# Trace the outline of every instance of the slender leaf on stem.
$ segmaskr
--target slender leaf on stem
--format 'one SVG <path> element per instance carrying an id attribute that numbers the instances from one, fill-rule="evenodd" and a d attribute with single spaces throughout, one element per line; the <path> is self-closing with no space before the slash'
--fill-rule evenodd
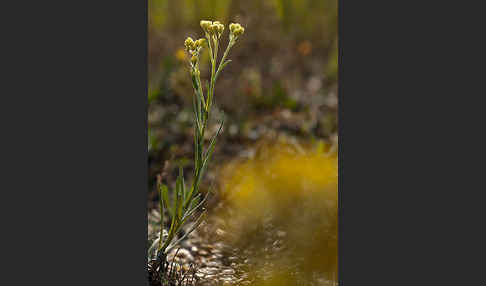
<path id="1" fill-rule="evenodd" d="M 170 251 L 173 248 L 181 241 L 196 229 L 201 223 L 207 212 L 205 209 L 190 229 L 180 238 L 169 246 L 166 251 Z"/>
<path id="2" fill-rule="evenodd" d="M 218 78 L 219 74 L 221 71 L 222 70 L 223 70 L 225 66 L 231 62 L 233 60 L 226 60 L 225 62 L 221 64 L 221 65 L 216 73 L 215 77 L 215 81 Z"/>
<path id="3" fill-rule="evenodd" d="M 181 175 L 179 175 L 176 180 L 176 199 L 177 201 L 176 206 L 177 204 L 176 210 L 177 222 L 179 223 L 182 216 L 182 196 L 183 198 L 182 189 L 182 182 Z"/>
<path id="4" fill-rule="evenodd" d="M 191 207 L 189 211 L 187 212 L 183 218 L 183 221 L 189 217 L 198 209 L 202 206 L 207 199 L 210 193 L 209 191 L 204 197 L 203 200 L 196 205 L 194 206 L 192 206 L 192 201 L 191 203 Z M 201 194 L 197 194 L 199 195 L 193 199 L 193 202 L 197 202 L 196 200 L 199 196 Z"/>
<path id="5" fill-rule="evenodd" d="M 204 172 L 208 162 L 214 150 L 215 142 L 216 142 L 216 138 L 220 133 L 224 124 L 224 117 L 219 128 L 217 132 L 211 139 L 209 147 L 205 155 L 205 157 L 202 164 L 201 171 L 202 175 Z"/>
<path id="6" fill-rule="evenodd" d="M 183 201 L 185 201 L 186 193 L 185 181 L 184 179 L 183 168 L 184 167 L 180 166 L 179 171 L 179 175 L 181 178 L 181 185 L 182 197 Z"/>
<path id="7" fill-rule="evenodd" d="M 205 155 L 203 160 L 202 158 L 202 164 L 199 170 L 196 174 L 194 182 L 188 197 L 185 202 L 184 206 L 186 209 L 193 196 L 195 190 L 198 190 L 199 183 L 202 176 L 203 175 L 209 160 L 214 150 L 214 146 L 215 144 L 216 138 L 220 133 L 224 124 L 224 116 L 223 119 L 219 128 L 216 134 L 212 137 L 210 141 L 210 145 L 206 153 L 206 157 Z M 202 150 L 200 150 L 200 155 L 202 154 Z"/>
<path id="8" fill-rule="evenodd" d="M 159 250 L 159 252 L 163 252 L 166 253 L 167 249 L 167 247 L 172 240 L 175 234 L 177 226 L 176 223 L 176 218 L 174 215 L 172 218 L 171 226 L 169 230 L 168 236 L 166 240 L 162 246 Z"/>
<path id="9" fill-rule="evenodd" d="M 216 81 L 217 77 L 218 79 L 219 74 L 221 71 L 231 60 L 226 61 L 226 57 L 228 56 L 230 50 L 234 44 L 235 42 L 232 40 L 230 40 L 221 60 L 220 64 L 218 67 L 214 80 Z"/>
<path id="10" fill-rule="evenodd" d="M 176 218 L 177 221 L 178 200 L 178 194 L 177 187 L 178 183 L 176 178 L 176 187 L 173 193 L 172 213 L 173 218 Z"/>
<path id="11" fill-rule="evenodd" d="M 199 193 L 193 197 L 190 202 L 190 203 L 186 201 L 187 205 L 186 203 L 187 208 L 186 209 L 190 211 L 191 210 L 193 209 L 195 205 L 199 202 L 200 198 L 202 195 L 203 194 Z"/>
<path id="12" fill-rule="evenodd" d="M 200 80 L 197 79 L 196 75 L 193 74 L 192 77 L 193 87 L 195 91 L 196 96 L 198 99 L 200 103 L 205 104 L 205 100 L 203 95 L 201 86 L 200 85 Z"/>
<path id="13" fill-rule="evenodd" d="M 161 190 L 162 192 L 162 198 L 164 202 L 166 208 L 168 209 L 169 213 L 170 215 L 171 213 L 171 209 L 170 207 L 171 205 L 169 201 L 168 189 L 167 186 L 163 185 Z"/>

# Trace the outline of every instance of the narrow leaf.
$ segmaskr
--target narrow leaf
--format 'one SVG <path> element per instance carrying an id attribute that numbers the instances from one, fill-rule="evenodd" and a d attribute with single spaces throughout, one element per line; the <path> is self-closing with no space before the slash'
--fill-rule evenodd
<path id="1" fill-rule="evenodd" d="M 171 212 L 169 200 L 168 189 L 166 185 L 162 185 L 161 190 L 162 195 L 161 198 L 162 198 L 166 208 L 169 210 L 169 214 Z"/>
<path id="2" fill-rule="evenodd" d="M 184 176 L 183 172 L 183 168 L 184 167 L 180 166 L 179 171 L 179 175 L 181 178 L 181 188 L 182 200 L 185 201 L 186 195 L 186 190 Z"/>
<path id="3" fill-rule="evenodd" d="M 178 200 L 177 191 L 177 179 L 176 181 L 176 188 L 173 192 L 173 196 L 172 211 L 172 216 L 177 219 Z"/>
<path id="4" fill-rule="evenodd" d="M 190 211 L 184 216 L 183 220 L 186 219 L 192 215 L 198 208 L 202 206 L 207 199 L 210 193 L 211 192 L 208 192 L 201 202 L 199 202 L 196 206 L 192 207 Z M 194 199 L 198 198 L 199 197 L 195 197 Z"/>
<path id="5" fill-rule="evenodd" d="M 215 142 L 216 142 L 216 138 L 220 133 L 224 124 L 224 117 L 219 128 L 216 134 L 211 138 L 209 147 L 207 151 L 201 167 L 201 175 L 202 175 L 214 150 Z M 200 179 L 201 177 L 197 178 Z"/>
<path id="6" fill-rule="evenodd" d="M 231 62 L 231 60 L 227 60 L 222 64 L 221 65 L 217 72 L 215 78 L 215 82 L 219 76 L 219 75 L 221 71 L 222 70 L 223 70 L 225 66 Z"/>
<path id="7" fill-rule="evenodd" d="M 177 220 L 180 221 L 181 216 L 182 202 L 181 204 L 182 194 L 182 180 L 180 175 L 179 175 L 176 180 L 176 196 L 177 204 L 176 202 L 177 207 L 176 208 L 176 212 Z"/>
<path id="8" fill-rule="evenodd" d="M 173 243 L 168 247 L 166 251 L 168 252 L 169 251 L 173 248 L 181 241 L 191 233 L 200 225 L 203 220 L 203 219 L 206 214 L 206 210 L 203 211 L 203 212 L 198 218 L 191 228 L 179 239 Z"/>
<path id="9" fill-rule="evenodd" d="M 164 192 L 167 192 L 167 188 L 166 185 L 162 184 L 159 187 L 159 208 L 161 216 L 161 228 L 163 228 L 164 218 L 164 201 L 163 197 Z"/>

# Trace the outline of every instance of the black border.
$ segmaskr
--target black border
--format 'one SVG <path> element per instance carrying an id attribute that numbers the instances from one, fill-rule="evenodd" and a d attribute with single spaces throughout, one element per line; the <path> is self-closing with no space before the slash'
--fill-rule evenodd
<path id="1" fill-rule="evenodd" d="M 2 41 L 3 96 L 9 102 L 2 102 L 2 174 L 1 218 L 2 222 L 2 265 L 6 265 L 0 276 L 0 285 L 147 285 L 146 253 L 147 247 L 147 12 L 147 1 L 53 1 L 8 3 L 15 6 L 2 9 L 11 19 L 4 19 L 9 32 L 4 34 Z"/>

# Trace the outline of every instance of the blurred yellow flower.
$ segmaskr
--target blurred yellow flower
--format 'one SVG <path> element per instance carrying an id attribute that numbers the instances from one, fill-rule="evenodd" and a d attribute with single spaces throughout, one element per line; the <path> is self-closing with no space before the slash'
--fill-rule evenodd
<path id="1" fill-rule="evenodd" d="M 309 152 L 303 154 L 287 152 L 287 146 L 280 145 L 265 150 L 265 157 L 242 163 L 230 165 L 225 172 L 224 188 L 228 199 L 232 204 L 246 208 L 250 205 L 259 205 L 263 202 L 270 207 L 280 203 L 286 197 L 293 198 L 304 198 L 312 196 L 333 200 L 337 200 L 338 167 L 336 154 L 330 155 L 322 152 L 322 150 Z"/>
<path id="2" fill-rule="evenodd" d="M 180 61 L 185 61 L 187 58 L 186 52 L 181 48 L 182 49 L 178 49 L 175 54 L 176 59 Z"/>
<path id="3" fill-rule="evenodd" d="M 297 261 L 296 257 L 303 258 L 298 267 L 302 274 L 309 277 L 316 273 L 330 281 L 334 281 L 337 274 L 337 255 L 338 161 L 337 154 L 326 152 L 329 148 L 328 144 L 321 142 L 316 146 L 308 149 L 294 146 L 290 144 L 269 144 L 257 149 L 255 158 L 244 162 L 231 162 L 222 171 L 222 180 L 223 196 L 228 204 L 231 215 L 225 213 L 221 215 L 232 218 L 227 222 L 234 237 L 229 243 L 234 243 L 235 247 L 249 244 L 263 249 L 267 247 L 263 242 L 273 238 L 259 227 L 270 219 L 274 229 L 283 230 L 286 234 L 287 245 L 292 245 L 273 260 L 274 270 L 278 270 L 280 266 Z M 288 277 L 275 274 L 271 280 L 253 285 L 300 285 Z M 256 259 L 264 263 L 267 259 L 264 254 L 261 258 L 257 255 Z"/>

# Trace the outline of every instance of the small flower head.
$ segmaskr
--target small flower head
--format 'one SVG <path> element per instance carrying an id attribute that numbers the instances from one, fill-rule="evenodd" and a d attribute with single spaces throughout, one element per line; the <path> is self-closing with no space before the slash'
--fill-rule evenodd
<path id="1" fill-rule="evenodd" d="M 201 28 L 207 33 L 210 33 L 210 28 L 213 23 L 210 21 L 205 20 L 201 20 L 200 23 Z"/>
<path id="2" fill-rule="evenodd" d="M 200 25 L 206 34 L 213 35 L 217 36 L 219 38 L 223 32 L 224 30 L 224 25 L 222 24 L 218 21 L 213 21 L 215 22 L 203 20 L 201 22 L 200 20 Z"/>
<path id="3" fill-rule="evenodd" d="M 185 45 L 186 49 L 189 53 L 191 66 L 194 69 L 198 69 L 197 64 L 199 60 L 199 55 L 202 48 L 205 42 L 205 39 L 199 39 L 195 41 L 192 38 L 188 37 L 185 41 Z"/>
<path id="4" fill-rule="evenodd" d="M 243 34 L 245 29 L 238 23 L 231 23 L 229 27 L 230 27 L 230 33 L 237 37 Z"/>
<path id="5" fill-rule="evenodd" d="M 195 47 L 198 48 L 203 47 L 204 43 L 205 45 L 206 40 L 203 38 L 196 40 L 195 43 Z"/>
<path id="6" fill-rule="evenodd" d="M 224 30 L 224 25 L 219 22 L 220 21 L 216 21 L 211 25 L 213 33 L 217 34 L 218 36 L 219 37 L 220 37 Z"/>
<path id="7" fill-rule="evenodd" d="M 239 36 L 243 34 L 245 29 L 238 23 L 232 23 L 229 25 L 230 31 L 230 35 L 229 35 L 231 44 L 232 43 L 234 43 L 234 42 Z"/>
<path id="8" fill-rule="evenodd" d="M 185 45 L 187 51 L 190 51 L 195 49 L 195 43 L 191 37 L 188 37 L 185 41 L 184 45 Z"/>

